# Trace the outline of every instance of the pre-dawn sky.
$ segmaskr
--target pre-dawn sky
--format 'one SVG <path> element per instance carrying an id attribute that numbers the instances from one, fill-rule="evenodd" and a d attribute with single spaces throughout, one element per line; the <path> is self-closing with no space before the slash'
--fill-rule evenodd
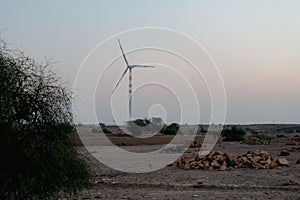
<path id="1" fill-rule="evenodd" d="M 261 122 L 289 123 L 300 122 L 300 77 L 300 0 L 252 0 L 247 1 L 231 0 L 183 1 L 179 0 L 161 1 L 142 1 L 134 0 L 130 1 L 100 0 L 45 1 L 31 0 L 22 1 L 12 0 L 0 0 L 0 37 L 10 44 L 13 49 L 20 49 L 32 57 L 40 61 L 47 57 L 59 62 L 54 67 L 58 69 L 58 73 L 72 88 L 77 71 L 89 52 L 98 44 L 113 35 L 129 29 L 145 27 L 161 27 L 179 31 L 193 38 L 205 48 L 218 67 L 223 80 L 227 96 L 227 106 L 226 123 L 254 123 Z M 145 81 L 167 80 L 176 82 L 179 91 L 185 91 L 183 82 L 177 81 L 176 70 L 190 81 L 194 88 L 197 97 L 201 102 L 200 108 L 201 122 L 206 123 L 210 121 L 210 104 L 209 94 L 204 82 L 200 77 L 198 83 L 192 71 L 183 70 L 184 64 L 167 55 L 144 51 L 142 53 L 134 52 L 127 57 L 133 62 L 169 64 L 170 69 L 159 65 L 152 71 L 141 69 L 134 70 L 133 88 L 139 87 Z M 168 91 L 154 85 L 136 92 L 134 112 L 137 117 L 146 116 L 151 105 L 160 104 L 165 105 L 165 111 L 159 106 L 152 106 L 151 112 L 164 115 L 164 111 L 168 112 L 167 117 L 169 121 L 180 121 L 178 100 Z M 109 104 L 105 103 L 104 95 L 107 96 L 125 69 L 124 61 L 120 59 L 112 65 L 112 69 L 107 71 L 107 77 L 97 83 L 95 97 L 96 101 L 95 110 L 101 122 L 112 123 L 113 119 L 109 112 Z M 155 36 L 149 33 L 147 42 L 138 32 L 134 35 L 120 36 L 125 50 L 129 51 L 144 45 L 148 47 L 164 37 L 168 38 L 171 50 L 185 52 L 185 57 L 202 58 L 197 52 L 196 46 L 184 46 L 181 40 L 171 37 L 155 35 L 157 41 L 148 39 Z M 77 120 L 86 123 L 94 123 L 93 117 L 94 113 L 84 112 L 86 106 L 92 102 L 86 98 L 86 101 L 78 101 L 76 107 L 84 111 L 77 113 Z M 113 104 L 118 108 L 127 107 L 128 76 L 121 81 L 120 94 Z M 100 54 L 114 57 L 121 56 L 115 38 L 107 45 L 105 53 Z M 96 50 L 87 61 L 86 65 L 104 69 L 99 55 L 102 50 Z M 75 97 L 83 99 L 84 92 L 89 90 L 88 77 L 84 77 L 80 88 L 75 88 Z M 188 104 L 191 93 L 183 93 L 183 101 Z M 190 123 L 195 122 L 192 116 L 183 121 Z M 193 112 L 194 108 L 191 102 L 187 112 Z M 125 121 L 127 116 L 121 113 L 119 119 Z M 206 63 L 203 68 L 213 66 Z M 116 75 L 110 79 L 109 73 Z M 119 101 L 125 102 L 123 106 Z"/>

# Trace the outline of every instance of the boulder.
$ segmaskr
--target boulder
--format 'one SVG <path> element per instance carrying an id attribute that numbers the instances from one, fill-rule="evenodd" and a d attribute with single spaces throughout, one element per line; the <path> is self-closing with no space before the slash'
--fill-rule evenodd
<path id="1" fill-rule="evenodd" d="M 283 158 L 278 158 L 277 163 L 279 164 L 277 165 L 285 166 L 289 166 L 289 161 L 288 163 L 287 159 Z"/>

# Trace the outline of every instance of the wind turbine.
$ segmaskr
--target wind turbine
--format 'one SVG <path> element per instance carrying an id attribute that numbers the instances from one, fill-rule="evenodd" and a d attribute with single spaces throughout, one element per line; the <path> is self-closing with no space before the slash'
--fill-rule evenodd
<path id="1" fill-rule="evenodd" d="M 121 77 L 112 91 L 112 95 L 116 89 L 125 75 L 128 71 L 129 69 L 129 97 L 128 101 L 129 105 L 129 120 L 133 119 L 132 118 L 132 69 L 135 68 L 154 68 L 154 66 L 144 65 L 136 65 L 138 64 L 131 65 L 129 64 L 124 52 L 121 43 L 119 38 L 118 41 L 123 57 L 126 64 L 126 68 Z"/>

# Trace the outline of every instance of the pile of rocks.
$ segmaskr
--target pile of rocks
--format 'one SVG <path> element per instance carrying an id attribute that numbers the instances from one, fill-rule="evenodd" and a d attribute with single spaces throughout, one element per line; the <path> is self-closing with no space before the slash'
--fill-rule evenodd
<path id="1" fill-rule="evenodd" d="M 176 162 L 172 164 L 182 169 L 188 170 L 189 169 L 209 169 L 224 170 L 236 168 L 243 168 L 266 169 L 270 169 L 274 168 L 279 165 L 282 166 L 289 166 L 289 162 L 284 158 L 276 158 L 272 157 L 272 155 L 265 151 L 259 151 L 253 152 L 250 151 L 243 155 L 236 158 L 232 155 L 227 153 L 222 153 L 219 151 L 212 151 L 207 156 L 201 157 L 198 155 L 194 154 L 191 156 L 186 156 L 179 158 Z"/>
<path id="2" fill-rule="evenodd" d="M 236 158 L 236 163 L 239 168 L 246 168 L 265 169 L 272 169 L 278 166 L 279 165 L 284 166 L 288 166 L 289 164 L 289 162 L 284 158 L 276 158 L 272 157 L 272 155 L 265 151 L 261 151 L 259 150 L 255 152 L 253 152 L 249 151 L 245 154 Z"/>
<path id="3" fill-rule="evenodd" d="M 186 170 L 191 169 L 212 169 L 225 170 L 230 167 L 233 167 L 234 161 L 234 157 L 231 155 L 226 153 L 222 153 L 218 151 L 213 151 L 204 157 L 200 157 L 199 155 L 194 154 L 190 157 L 186 156 L 182 157 L 175 162 L 174 164 L 178 167 Z"/>

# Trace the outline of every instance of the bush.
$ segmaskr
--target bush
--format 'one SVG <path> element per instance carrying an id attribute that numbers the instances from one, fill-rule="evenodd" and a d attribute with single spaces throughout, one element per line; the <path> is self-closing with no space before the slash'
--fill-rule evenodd
<path id="1" fill-rule="evenodd" d="M 151 123 L 151 121 L 145 118 L 146 119 L 137 119 L 132 121 L 128 121 L 127 124 L 127 128 L 131 135 L 134 136 L 142 135 L 145 131 L 147 126 Z"/>
<path id="2" fill-rule="evenodd" d="M 92 128 L 91 131 L 93 133 L 101 133 L 102 132 L 101 129 L 97 128 Z"/>
<path id="3" fill-rule="evenodd" d="M 0 42 L 0 143 L 0 156 L 1 160 L 0 171 L 0 199 L 47 199 L 54 198 L 59 192 L 64 192 L 70 195 L 76 194 L 80 190 L 89 185 L 90 177 L 90 173 L 85 163 L 79 158 L 76 150 L 72 142 L 75 135 L 73 121 L 73 117 L 71 111 L 71 95 L 54 73 L 49 68 L 51 63 L 42 64 L 38 64 L 33 60 L 27 57 L 23 54 L 9 51 L 3 42 Z"/>
<path id="4" fill-rule="evenodd" d="M 244 144 L 251 145 L 256 145 L 257 144 L 256 141 L 249 139 L 247 139 L 243 141 Z"/>
<path id="5" fill-rule="evenodd" d="M 179 134 L 179 131 L 180 125 L 176 123 L 173 123 L 167 126 L 166 127 L 163 132 L 163 134 L 170 135 L 174 135 Z"/>
<path id="6" fill-rule="evenodd" d="M 109 134 L 112 133 L 109 129 L 105 128 L 102 129 L 105 134 Z"/>
<path id="7" fill-rule="evenodd" d="M 198 125 L 197 135 L 205 135 L 208 131 L 209 130 L 205 129 L 203 125 Z"/>
<path id="8" fill-rule="evenodd" d="M 132 135 L 130 135 L 124 132 L 122 132 L 114 134 L 114 136 L 121 137 L 132 137 Z"/>
<path id="9" fill-rule="evenodd" d="M 268 141 L 270 141 L 274 139 L 274 138 L 270 136 L 264 135 L 263 135 L 256 134 L 252 136 L 255 137 L 261 140 Z"/>
<path id="10" fill-rule="evenodd" d="M 244 137 L 246 133 L 245 132 L 242 128 L 239 128 L 235 126 L 231 128 L 232 129 L 228 128 L 224 129 L 221 134 L 224 139 L 222 140 L 227 141 L 240 141 L 244 140 Z"/>
<path id="11" fill-rule="evenodd" d="M 107 126 L 105 124 L 100 122 L 99 125 L 101 128 L 105 128 Z"/>

